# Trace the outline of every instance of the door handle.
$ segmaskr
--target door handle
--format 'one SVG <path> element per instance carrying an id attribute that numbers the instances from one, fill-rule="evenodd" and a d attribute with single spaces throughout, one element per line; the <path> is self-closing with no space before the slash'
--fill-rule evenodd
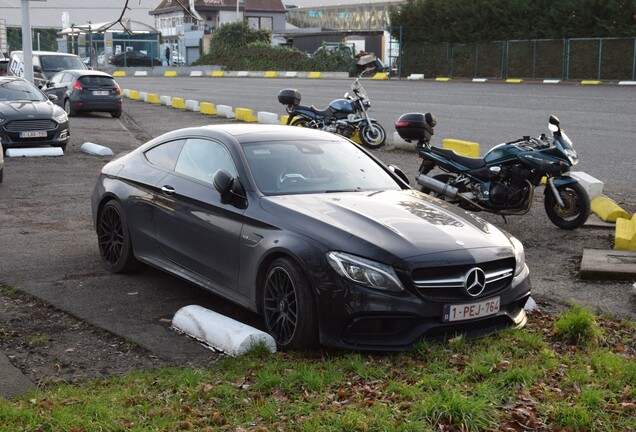
<path id="1" fill-rule="evenodd" d="M 176 193 L 175 189 L 171 186 L 167 185 L 161 187 L 162 192 L 167 195 L 172 195 Z"/>

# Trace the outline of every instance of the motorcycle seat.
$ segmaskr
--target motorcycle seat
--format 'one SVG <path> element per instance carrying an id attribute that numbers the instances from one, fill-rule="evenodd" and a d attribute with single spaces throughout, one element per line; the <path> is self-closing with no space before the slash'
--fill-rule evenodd
<path id="1" fill-rule="evenodd" d="M 328 108 L 324 110 L 321 110 L 312 105 L 310 108 L 316 115 L 324 117 L 330 117 L 332 114 L 331 110 Z"/>
<path id="2" fill-rule="evenodd" d="M 475 169 L 480 168 L 486 165 L 482 158 L 475 158 L 467 157 L 457 154 L 455 151 L 431 146 L 431 151 L 465 166 L 471 169 Z"/>

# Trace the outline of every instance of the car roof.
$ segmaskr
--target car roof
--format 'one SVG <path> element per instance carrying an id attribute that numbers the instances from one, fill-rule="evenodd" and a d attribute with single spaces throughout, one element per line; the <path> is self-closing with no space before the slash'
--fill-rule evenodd
<path id="1" fill-rule="evenodd" d="M 109 74 L 101 71 L 87 69 L 89 70 L 81 69 L 71 69 L 67 70 L 63 70 L 57 73 L 62 73 L 66 72 L 71 73 L 78 76 L 102 76 L 112 78 L 112 75 Z"/>
<path id="2" fill-rule="evenodd" d="M 58 52 L 48 51 L 32 51 L 33 56 L 34 55 L 50 55 L 63 56 L 67 56 L 80 57 L 76 55 L 71 53 Z M 11 54 L 15 53 L 19 53 L 21 54 L 24 52 L 21 50 L 16 50 L 11 52 Z"/>
<path id="3" fill-rule="evenodd" d="M 343 138 L 331 133 L 313 129 L 271 124 L 229 124 L 222 124 L 203 126 L 199 127 L 202 129 L 219 130 L 234 137 L 238 141 L 242 144 L 246 143 L 259 142 L 274 140 L 291 140 L 304 139 L 334 141 L 343 139 Z"/>

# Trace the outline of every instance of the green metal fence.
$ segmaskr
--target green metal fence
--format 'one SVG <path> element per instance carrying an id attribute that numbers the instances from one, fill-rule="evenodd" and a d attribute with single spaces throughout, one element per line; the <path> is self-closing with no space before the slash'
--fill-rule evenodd
<path id="1" fill-rule="evenodd" d="M 413 73 L 423 74 L 427 77 L 451 77 L 490 78 L 555 79 L 636 80 L 636 38 L 590 38 L 584 39 L 539 40 L 515 40 L 483 43 L 457 44 L 444 43 L 404 44 L 402 51 L 402 70 L 399 76 L 407 76 Z"/>

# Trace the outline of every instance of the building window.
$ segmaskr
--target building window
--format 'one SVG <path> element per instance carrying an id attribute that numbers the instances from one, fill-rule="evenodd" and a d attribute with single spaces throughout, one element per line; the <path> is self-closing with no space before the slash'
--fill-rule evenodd
<path id="1" fill-rule="evenodd" d="M 248 17 L 247 20 L 248 25 L 251 29 L 256 30 L 262 29 L 272 31 L 273 29 L 273 17 Z"/>

